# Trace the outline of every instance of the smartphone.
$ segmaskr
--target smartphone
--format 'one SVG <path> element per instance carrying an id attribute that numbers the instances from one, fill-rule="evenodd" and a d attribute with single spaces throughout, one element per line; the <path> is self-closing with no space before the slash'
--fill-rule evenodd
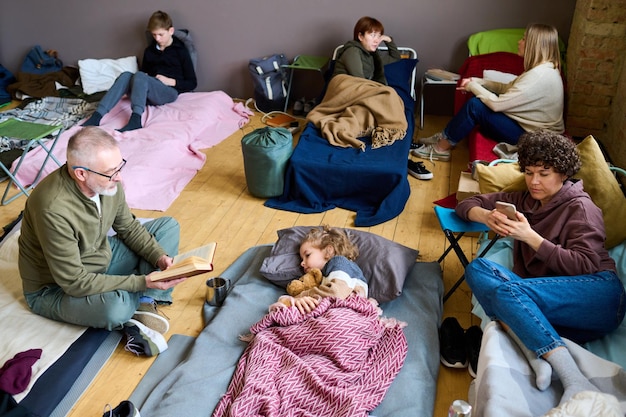
<path id="1" fill-rule="evenodd" d="M 516 208 L 514 204 L 509 203 L 500 201 L 496 201 L 496 210 L 506 215 L 510 220 L 514 220 L 516 221 L 518 220 L 516 216 Z"/>

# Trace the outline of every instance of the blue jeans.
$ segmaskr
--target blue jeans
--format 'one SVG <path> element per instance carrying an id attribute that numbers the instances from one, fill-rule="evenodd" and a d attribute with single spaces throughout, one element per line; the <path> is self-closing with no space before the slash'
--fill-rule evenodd
<path id="1" fill-rule="evenodd" d="M 152 77 L 143 72 L 139 71 L 134 74 L 130 72 L 125 72 L 119 75 L 112 86 L 101 100 L 96 110 L 101 115 L 107 114 L 120 100 L 127 92 L 130 96 L 132 112 L 140 115 L 144 112 L 146 104 L 153 105 L 161 105 L 173 102 L 178 98 L 178 91 L 174 88 L 166 85 L 154 77 Z"/>
<path id="2" fill-rule="evenodd" d="M 150 296 L 156 300 L 164 302 L 171 302 L 171 295 L 172 289 L 164 290 L 148 289 L 142 292 L 130 292 L 123 290 L 118 290 L 81 297 L 73 297 L 67 294 L 57 285 L 49 285 L 36 292 L 25 294 L 26 302 L 34 313 L 55 320 L 83 326 L 102 328 L 109 330 L 120 329 L 133 315 L 139 305 L 139 300 L 142 295 Z M 106 273 L 114 275 L 147 274 L 157 269 L 135 253 L 116 237 L 112 235 L 109 239 L 112 250 L 112 259 Z M 163 217 L 144 224 L 147 230 L 152 234 L 167 253 L 172 256 L 178 254 L 180 228 L 178 222 L 170 217 Z"/>
<path id="3" fill-rule="evenodd" d="M 485 258 L 477 258 L 470 263 L 465 271 L 466 279 L 474 295 L 481 305 L 487 315 L 508 325 L 524 344 L 528 348 L 540 356 L 564 344 L 562 336 L 581 344 L 601 337 L 616 329 L 623 320 L 625 311 L 625 296 L 624 287 L 614 271 L 605 271 L 586 275 L 531 278 L 523 279 L 506 268 Z"/>
<path id="4" fill-rule="evenodd" d="M 517 144 L 520 135 L 526 132 L 518 123 L 501 112 L 495 112 L 485 105 L 480 99 L 473 97 L 465 103 L 459 111 L 450 121 L 445 128 L 443 132 L 445 136 L 451 144 L 456 145 L 467 136 L 477 126 L 484 135 L 498 142 L 505 142 L 513 145 Z"/>

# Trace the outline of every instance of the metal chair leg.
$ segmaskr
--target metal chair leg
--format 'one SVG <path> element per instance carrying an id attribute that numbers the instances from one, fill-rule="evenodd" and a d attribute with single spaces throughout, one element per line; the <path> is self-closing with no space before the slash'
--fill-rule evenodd
<path id="1" fill-rule="evenodd" d="M 463 274 L 448 291 L 443 298 L 444 303 L 456 290 L 462 283 L 465 279 L 465 274 Z M 494 245 L 500 236 L 496 234 L 486 247 L 478 254 L 477 258 L 482 258 Z M 455 251 L 461 262 L 465 269 L 469 263 L 465 255 L 457 244 L 455 247 Z M 451 232 L 448 230 L 443 232 L 446 233 L 446 237 Z M 459 256 L 459 252 L 457 251 L 457 247 L 460 252 L 462 256 Z"/>

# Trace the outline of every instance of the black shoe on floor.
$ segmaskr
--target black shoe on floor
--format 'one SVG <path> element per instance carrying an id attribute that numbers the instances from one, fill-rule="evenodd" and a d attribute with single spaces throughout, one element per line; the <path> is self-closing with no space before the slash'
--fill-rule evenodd
<path id="1" fill-rule="evenodd" d="M 111 410 L 111 406 L 107 404 L 104 409 L 103 417 L 140 417 L 139 410 L 135 407 L 133 403 L 129 401 L 122 401 L 118 406 Z"/>
<path id="2" fill-rule="evenodd" d="M 463 328 L 462 328 L 455 317 L 449 317 L 444 319 L 439 330 L 440 352 L 440 360 L 444 366 L 454 368 L 464 368 L 468 366 L 467 354 L 465 340 L 465 333 Z"/>
<path id="3" fill-rule="evenodd" d="M 408 173 L 412 176 L 421 180 L 428 180 L 433 178 L 433 174 L 425 168 L 423 162 L 416 162 L 409 159 L 408 162 Z"/>
<path id="4" fill-rule="evenodd" d="M 467 355 L 469 363 L 468 370 L 469 374 L 474 378 L 476 377 L 477 368 L 483 333 L 480 327 L 476 325 L 469 327 L 465 332 L 465 343 Z"/>

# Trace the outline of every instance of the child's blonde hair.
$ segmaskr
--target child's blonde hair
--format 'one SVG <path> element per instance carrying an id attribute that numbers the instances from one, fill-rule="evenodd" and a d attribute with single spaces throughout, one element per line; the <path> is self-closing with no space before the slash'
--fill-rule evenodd
<path id="1" fill-rule="evenodd" d="M 339 229 L 331 227 L 327 225 L 322 225 L 322 226 L 311 229 L 304 238 L 300 244 L 308 243 L 317 248 L 323 250 L 328 247 L 332 248 L 335 256 L 343 256 L 350 260 L 354 261 L 358 256 L 358 248 L 349 238 L 345 232 Z"/>
<path id="2" fill-rule="evenodd" d="M 168 30 L 174 26 L 172 20 L 168 14 L 162 11 L 158 10 L 152 14 L 149 20 L 147 27 L 148 31 L 153 32 L 151 31 L 162 29 Z"/>

